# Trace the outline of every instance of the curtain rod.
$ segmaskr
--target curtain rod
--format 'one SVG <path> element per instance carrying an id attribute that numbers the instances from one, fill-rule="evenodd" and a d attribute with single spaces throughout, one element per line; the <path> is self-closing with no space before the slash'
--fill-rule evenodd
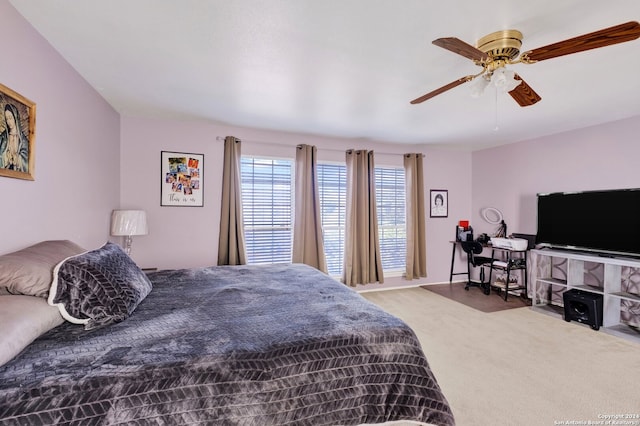
<path id="1" fill-rule="evenodd" d="M 250 143 L 265 144 L 273 145 L 277 146 L 294 147 L 294 145 L 284 144 L 285 143 L 269 142 L 260 141 L 241 139 L 236 137 L 237 140 L 241 141 L 245 141 Z M 224 141 L 226 137 L 218 136 L 217 135 L 216 140 L 220 141 Z"/>
<path id="2" fill-rule="evenodd" d="M 282 143 L 251 140 L 245 140 L 250 143 L 265 144 L 279 146 L 293 147 L 300 148 L 303 144 L 291 145 Z M 403 156 L 408 153 L 397 153 L 383 152 L 372 150 L 376 153 L 382 155 L 396 155 Z M 344 150 L 332 148 L 319 148 L 317 149 L 325 151 L 344 152 L 350 150 L 355 150 L 351 149 Z M 226 137 L 220 136 L 216 136 L 216 141 L 224 141 Z M 244 140 L 239 138 L 235 138 L 241 141 Z M 423 159 L 425 156 L 423 153 L 422 155 Z"/>

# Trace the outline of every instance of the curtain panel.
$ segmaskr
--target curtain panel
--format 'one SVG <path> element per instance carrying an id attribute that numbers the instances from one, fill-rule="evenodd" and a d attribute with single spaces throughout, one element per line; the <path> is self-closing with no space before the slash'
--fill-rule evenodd
<path id="1" fill-rule="evenodd" d="M 425 208 L 423 170 L 423 154 L 415 153 L 404 154 L 405 186 L 406 190 L 406 231 L 407 235 L 406 246 L 406 279 L 410 280 L 415 278 L 426 277 L 426 243 L 425 220 Z"/>
<path id="2" fill-rule="evenodd" d="M 374 158 L 374 151 L 358 150 L 347 150 L 346 155 L 347 189 L 346 194 L 346 207 L 344 261 L 342 279 L 345 284 L 352 286 L 384 281 L 379 244 L 375 187 Z"/>
<path id="3" fill-rule="evenodd" d="M 235 137 L 227 136 L 224 142 L 224 161 L 223 165 L 222 194 L 219 243 L 218 250 L 218 265 L 243 265 L 247 263 L 246 256 L 241 189 L 241 141 Z"/>
<path id="4" fill-rule="evenodd" d="M 293 250 L 292 259 L 293 263 L 304 263 L 326 273 L 327 267 L 323 241 L 317 171 L 317 147 L 303 144 L 296 147 L 295 174 L 295 198 L 293 244 Z"/>

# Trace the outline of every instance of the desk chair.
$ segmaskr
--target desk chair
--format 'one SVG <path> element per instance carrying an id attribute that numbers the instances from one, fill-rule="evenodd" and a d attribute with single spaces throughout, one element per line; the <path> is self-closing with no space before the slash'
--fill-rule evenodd
<path id="1" fill-rule="evenodd" d="M 490 286 L 488 282 L 485 282 L 485 271 L 484 269 L 485 265 L 491 265 L 493 258 L 491 257 L 477 256 L 483 252 L 483 245 L 477 241 L 462 241 L 460 243 L 463 250 L 467 255 L 467 270 L 468 280 L 464 290 L 468 290 L 473 286 L 481 287 L 487 296 L 490 292 Z M 480 282 L 474 281 L 471 278 L 471 268 L 480 267 Z"/>

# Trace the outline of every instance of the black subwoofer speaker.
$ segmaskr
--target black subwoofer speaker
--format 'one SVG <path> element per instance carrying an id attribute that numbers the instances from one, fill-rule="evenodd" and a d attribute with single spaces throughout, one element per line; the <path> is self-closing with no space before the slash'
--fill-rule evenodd
<path id="1" fill-rule="evenodd" d="M 564 309 L 564 317 L 565 321 L 569 322 L 573 320 L 585 324 L 590 325 L 592 329 L 597 330 L 602 326 L 603 316 L 603 295 L 595 293 L 583 291 L 575 289 L 571 289 L 563 293 Z"/>

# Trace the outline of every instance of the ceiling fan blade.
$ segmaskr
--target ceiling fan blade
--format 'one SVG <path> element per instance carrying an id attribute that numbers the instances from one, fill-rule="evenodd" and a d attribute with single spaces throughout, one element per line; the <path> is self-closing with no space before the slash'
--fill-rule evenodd
<path id="1" fill-rule="evenodd" d="M 445 38 L 441 38 L 437 39 L 432 42 L 435 45 L 475 61 L 481 61 L 487 59 L 488 55 L 475 47 L 457 38 L 453 37 L 449 37 Z"/>
<path id="2" fill-rule="evenodd" d="M 509 93 L 512 97 L 520 106 L 524 107 L 532 105 L 536 103 L 542 99 L 518 74 L 514 74 L 514 78 L 522 82 L 512 90 Z"/>
<path id="3" fill-rule="evenodd" d="M 631 21 L 626 23 L 615 26 L 580 36 L 555 43 L 526 52 L 522 56 L 524 63 L 528 60 L 535 61 L 540 61 L 579 52 L 634 40 L 640 37 L 640 24 L 636 21 Z"/>
<path id="4" fill-rule="evenodd" d="M 456 87 L 464 83 L 473 79 L 473 76 L 466 76 L 452 82 L 435 90 L 415 99 L 410 102 L 412 104 L 417 104 L 421 103 L 438 95 Z"/>

